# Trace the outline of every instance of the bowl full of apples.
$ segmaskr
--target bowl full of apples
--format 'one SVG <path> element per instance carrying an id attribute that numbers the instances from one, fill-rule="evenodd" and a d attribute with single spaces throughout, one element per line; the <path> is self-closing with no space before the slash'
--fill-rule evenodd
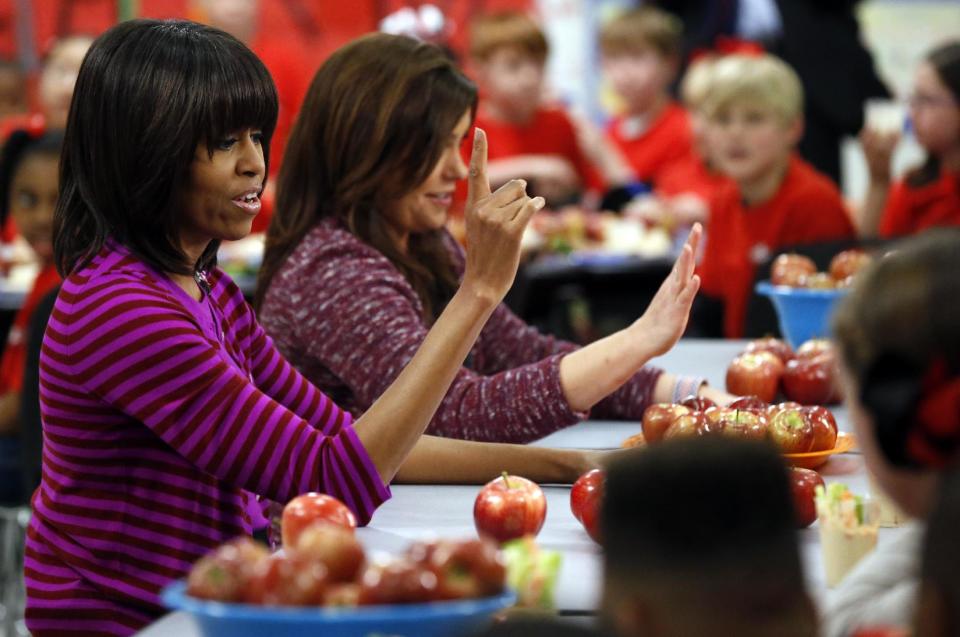
<path id="1" fill-rule="evenodd" d="M 810 258 L 799 254 L 780 254 L 771 265 L 770 280 L 759 282 L 756 287 L 757 293 L 769 297 L 776 312 L 781 332 L 790 344 L 795 347 L 810 339 L 826 336 L 829 332 L 829 321 L 837 301 L 844 296 L 860 270 L 871 262 L 872 258 L 869 254 L 860 250 L 846 250 L 833 257 L 828 272 L 818 272 L 816 265 Z"/>
<path id="2" fill-rule="evenodd" d="M 442 637 L 462 634 L 478 627 L 496 612 L 513 605 L 517 596 L 506 588 L 507 569 L 497 544 L 485 539 L 414 542 L 401 556 L 375 557 L 368 555 L 354 534 L 353 521 L 342 516 L 330 504 L 330 496 L 308 493 L 291 501 L 284 510 L 283 551 L 273 552 L 247 536 L 227 542 L 200 559 L 192 568 L 185 580 L 174 582 L 163 590 L 160 597 L 168 608 L 190 613 L 204 637 L 322 634 L 327 637 L 359 637 L 376 634 Z M 304 524 L 305 511 L 317 512 L 314 521 Z"/>

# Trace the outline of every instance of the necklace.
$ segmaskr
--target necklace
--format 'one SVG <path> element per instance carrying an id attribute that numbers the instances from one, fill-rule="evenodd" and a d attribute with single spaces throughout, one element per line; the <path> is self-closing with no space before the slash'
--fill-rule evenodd
<path id="1" fill-rule="evenodd" d="M 199 270 L 195 270 L 193 276 L 195 281 L 201 290 L 205 295 L 209 294 L 210 290 L 209 283 L 206 277 L 205 272 Z"/>

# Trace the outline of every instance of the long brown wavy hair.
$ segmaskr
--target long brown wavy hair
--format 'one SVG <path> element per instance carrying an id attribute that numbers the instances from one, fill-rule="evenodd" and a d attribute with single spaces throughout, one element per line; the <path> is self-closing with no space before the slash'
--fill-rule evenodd
<path id="1" fill-rule="evenodd" d="M 423 303 L 424 319 L 431 324 L 456 290 L 459 282 L 440 230 L 412 235 L 404 253 L 389 233 L 385 213 L 398 200 L 424 182 L 434 168 L 455 125 L 467 110 L 476 113 L 477 88 L 438 47 L 401 36 L 374 34 L 360 38 L 336 51 L 325 63 L 314 78 L 290 136 L 279 177 L 276 207 L 269 229 L 254 304 L 259 311 L 274 276 L 310 229 L 324 218 L 338 218 L 350 232 L 385 255 L 407 279 Z"/>

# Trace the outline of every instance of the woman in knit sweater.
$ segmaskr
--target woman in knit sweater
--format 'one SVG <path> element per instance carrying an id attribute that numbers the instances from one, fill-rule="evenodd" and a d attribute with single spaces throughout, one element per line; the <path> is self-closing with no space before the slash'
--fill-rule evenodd
<path id="1" fill-rule="evenodd" d="M 360 418 L 354 419 L 289 365 L 273 346 L 235 285 L 213 262 L 220 240 L 245 237 L 260 207 L 271 134 L 277 118 L 277 96 L 267 70 L 246 47 L 222 31 L 187 22 L 129 21 L 115 27 L 96 40 L 80 71 L 65 137 L 54 232 L 55 261 L 65 280 L 49 321 L 41 354 L 40 393 L 44 435 L 42 481 L 35 495 L 26 548 L 27 624 L 33 634 L 131 634 L 162 613 L 157 592 L 213 547 L 264 523 L 254 493 L 281 503 L 305 491 L 325 491 L 345 501 L 364 523 L 390 494 L 388 485 L 417 442 L 483 325 L 512 283 L 519 258 L 519 240 L 527 221 L 543 200 L 530 199 L 515 182 L 491 194 L 486 180 L 484 139 L 479 137 L 473 157 L 468 235 L 476 250 L 458 287 L 405 369 Z M 688 257 L 677 277 L 692 286 L 692 262 Z"/>
<path id="2" fill-rule="evenodd" d="M 461 140 L 469 135 L 476 104 L 476 89 L 438 49 L 406 38 L 381 34 L 365 37 L 339 50 L 316 75 L 288 145 L 258 289 L 259 317 L 282 353 L 312 381 L 355 415 L 363 413 L 410 359 L 463 275 L 464 255 L 443 228 L 455 184 L 468 174 L 458 155 Z M 529 442 L 588 417 L 639 419 L 648 403 L 678 399 L 699 391 L 724 402 L 729 397 L 704 386 L 698 378 L 679 378 L 644 364 L 672 347 L 684 329 L 687 311 L 667 304 L 672 283 L 669 278 L 645 314 L 628 328 L 582 349 L 538 332 L 499 304 L 429 426 L 428 433 L 476 441 Z M 444 443 L 435 440 L 431 463 L 443 462 Z M 459 452 L 452 451 L 451 468 L 464 469 Z"/>

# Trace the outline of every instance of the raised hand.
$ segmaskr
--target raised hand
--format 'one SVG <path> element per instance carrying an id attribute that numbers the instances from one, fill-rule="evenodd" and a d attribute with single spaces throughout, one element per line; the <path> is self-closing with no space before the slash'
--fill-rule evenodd
<path id="1" fill-rule="evenodd" d="M 541 197 L 531 199 L 525 192 L 526 183 L 522 180 L 512 180 L 491 194 L 487 170 L 487 140 L 483 130 L 476 128 L 469 170 L 466 216 L 467 251 L 464 284 L 472 286 L 481 294 L 497 301 L 501 300 L 512 284 L 519 264 L 520 254 L 520 241 L 524 230 L 532 215 L 543 207 L 545 202 Z"/>
<path id="2" fill-rule="evenodd" d="M 892 154 L 900 138 L 899 133 L 878 131 L 870 128 L 864 128 L 860 135 L 860 139 L 871 180 L 878 182 L 889 182 L 890 180 Z"/>
<path id="3" fill-rule="evenodd" d="M 661 286 L 644 313 L 631 327 L 648 345 L 653 356 L 661 355 L 669 351 L 682 335 L 686 328 L 692 303 L 699 288 L 700 282 L 699 276 L 695 274 L 695 256 L 702 233 L 702 227 L 698 222 L 693 227 L 687 240 L 672 270 Z"/>

